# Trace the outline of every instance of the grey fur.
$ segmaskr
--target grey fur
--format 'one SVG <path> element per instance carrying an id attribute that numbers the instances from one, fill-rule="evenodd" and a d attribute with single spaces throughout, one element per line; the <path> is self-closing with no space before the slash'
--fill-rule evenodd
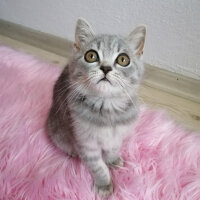
<path id="1" fill-rule="evenodd" d="M 63 151 L 70 155 L 77 155 L 85 161 L 94 177 L 96 188 L 100 195 L 104 197 L 112 193 L 112 184 L 108 168 L 105 163 L 109 165 L 122 165 L 123 161 L 119 156 L 119 150 L 123 140 L 127 135 L 129 131 L 133 126 L 138 114 L 137 90 L 140 82 L 143 71 L 143 65 L 141 59 L 141 52 L 143 48 L 145 35 L 145 27 L 141 26 L 137 28 L 126 38 L 115 35 L 95 35 L 88 23 L 81 19 L 78 19 L 75 37 L 75 49 L 72 57 L 69 63 L 65 68 L 55 84 L 53 95 L 53 101 L 47 122 L 48 135 L 54 144 Z M 91 49 L 96 51 L 99 56 L 99 62 L 87 63 L 84 58 L 85 53 Z M 123 67 L 116 63 L 116 59 L 120 53 L 126 53 L 130 59 L 130 63 L 127 67 Z M 112 71 L 105 75 L 100 69 L 102 65 L 111 67 Z M 105 76 L 110 81 L 99 81 Z"/>

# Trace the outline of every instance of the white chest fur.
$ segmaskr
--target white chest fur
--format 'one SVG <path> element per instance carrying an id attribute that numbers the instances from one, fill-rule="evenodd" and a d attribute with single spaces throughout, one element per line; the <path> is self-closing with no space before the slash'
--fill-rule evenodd
<path id="1" fill-rule="evenodd" d="M 88 122 L 86 122 L 80 119 L 76 119 L 75 133 L 76 137 L 79 143 L 87 144 L 94 147 L 97 145 L 103 149 L 118 147 L 120 147 L 125 137 L 132 131 L 134 124 L 135 123 L 133 123 L 126 125 L 120 125 L 113 127 L 105 127 L 97 126 Z"/>
<path id="2" fill-rule="evenodd" d="M 134 120 L 127 123 L 126 119 L 132 119 L 133 112 L 137 113 L 131 103 L 131 109 L 127 110 L 128 111 L 124 110 L 130 101 L 126 96 L 121 96 L 117 98 L 111 98 L 105 99 L 97 97 L 89 99 L 88 97 L 87 102 L 81 102 L 78 106 L 74 108 L 74 111 L 72 115 L 74 124 L 74 129 L 77 141 L 86 145 L 95 147 L 97 145 L 103 149 L 115 147 L 120 146 L 124 139 L 132 129 L 134 122 Z M 117 120 L 121 121 L 118 124 Z M 83 104 L 87 103 L 87 105 Z"/>

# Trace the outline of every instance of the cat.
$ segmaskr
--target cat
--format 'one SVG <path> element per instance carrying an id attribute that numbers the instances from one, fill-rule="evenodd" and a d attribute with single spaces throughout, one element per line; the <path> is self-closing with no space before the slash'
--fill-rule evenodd
<path id="1" fill-rule="evenodd" d="M 72 156 L 78 155 L 86 164 L 93 176 L 96 190 L 99 195 L 103 197 L 109 196 L 113 191 L 113 186 L 108 166 L 113 167 L 123 166 L 123 159 L 119 156 L 119 151 L 123 141 L 127 136 L 129 132 L 133 130 L 134 122 L 136 121 L 139 111 L 137 92 L 143 72 L 143 67 L 142 56 L 146 34 L 146 30 L 145 26 L 139 26 L 135 29 L 126 37 L 104 34 L 100 35 L 96 35 L 86 20 L 79 18 L 76 25 L 74 50 L 68 65 L 64 69 L 55 84 L 53 94 L 53 100 L 47 121 L 47 129 L 49 138 L 59 149 Z"/>

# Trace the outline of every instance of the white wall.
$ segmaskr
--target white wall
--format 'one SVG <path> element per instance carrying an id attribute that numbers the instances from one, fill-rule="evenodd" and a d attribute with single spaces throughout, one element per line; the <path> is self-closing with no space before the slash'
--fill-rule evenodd
<path id="1" fill-rule="evenodd" d="M 198 79 L 200 79 L 200 0 L 0 0 L 0 18 L 45 32 L 46 32 L 73 40 L 74 30 L 76 19 L 81 16 L 87 19 L 93 26 L 95 31 L 99 33 L 108 33 L 127 34 L 137 25 L 142 23 L 147 25 L 148 31 L 144 57 L 147 63 Z"/>

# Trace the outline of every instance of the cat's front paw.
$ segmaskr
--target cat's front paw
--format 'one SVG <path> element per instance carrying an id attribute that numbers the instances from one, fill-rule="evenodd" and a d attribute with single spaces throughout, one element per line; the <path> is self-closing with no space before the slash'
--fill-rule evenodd
<path id="1" fill-rule="evenodd" d="M 124 166 L 124 162 L 122 158 L 120 157 L 117 158 L 117 159 L 109 163 L 108 162 L 109 167 L 114 168 L 123 167 Z"/>
<path id="2" fill-rule="evenodd" d="M 101 196 L 103 198 L 105 198 L 109 196 L 113 193 L 113 186 L 112 181 L 110 184 L 106 185 L 102 185 L 100 186 L 96 185 L 95 188 L 96 186 L 96 191 L 100 197 Z"/>

